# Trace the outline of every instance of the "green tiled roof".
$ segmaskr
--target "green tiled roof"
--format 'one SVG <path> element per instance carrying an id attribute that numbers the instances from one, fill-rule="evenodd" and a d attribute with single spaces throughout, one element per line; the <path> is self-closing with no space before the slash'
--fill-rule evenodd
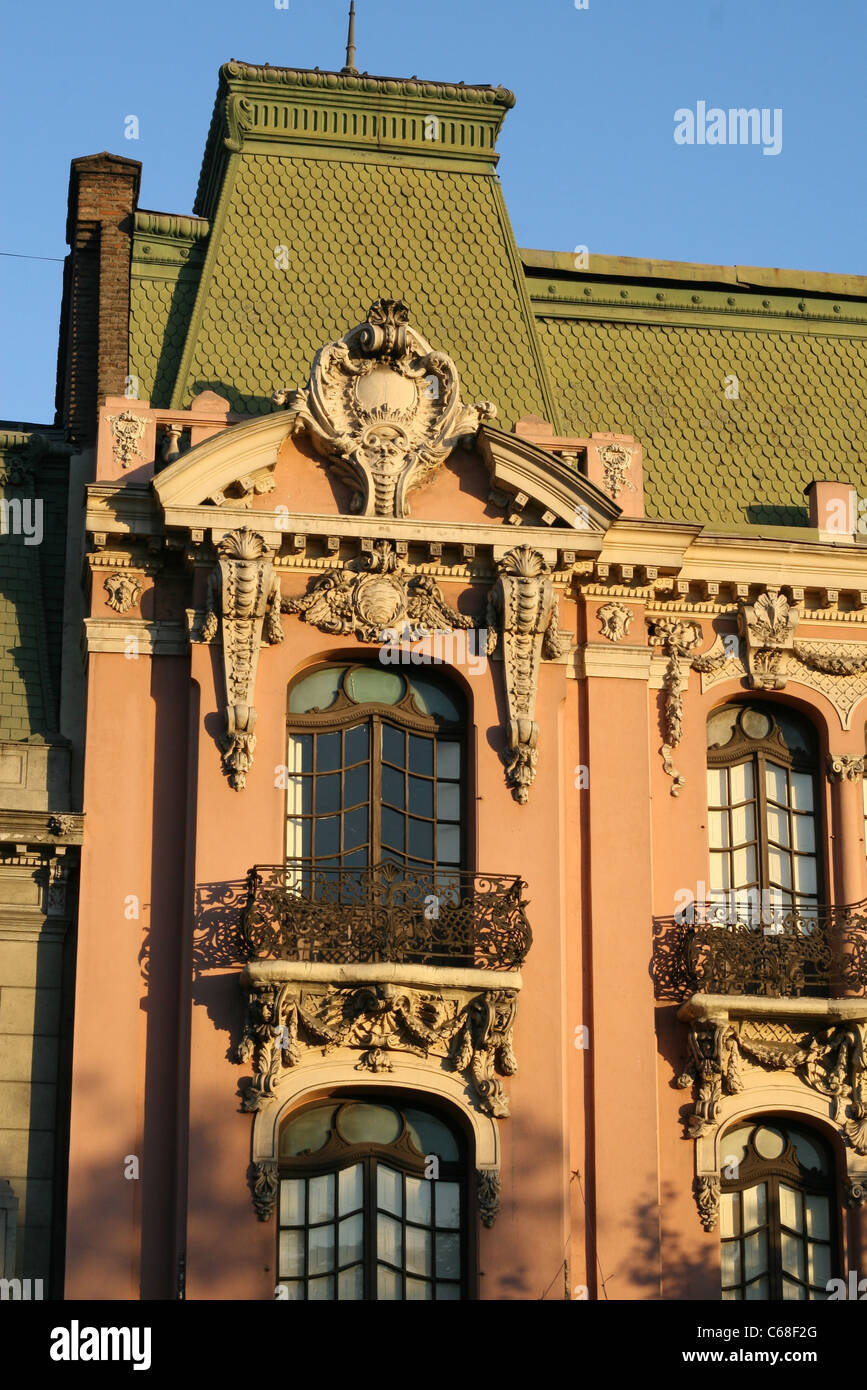
<path id="1" fill-rule="evenodd" d="M 55 733 L 58 727 L 58 698 L 61 654 L 68 481 L 68 457 L 72 450 L 53 431 L 34 433 L 4 429 L 0 424 L 0 498 L 42 500 L 42 539 L 40 544 L 25 544 L 25 536 L 11 532 L 0 535 L 0 740 L 19 740 Z"/>
<path id="2" fill-rule="evenodd" d="M 209 224 L 203 219 L 140 211 L 135 214 L 130 295 L 130 325 L 129 370 L 138 380 L 138 396 L 157 406 L 168 407 L 198 287 Z"/>
<path id="3" fill-rule="evenodd" d="M 369 305 L 381 296 L 406 301 L 413 325 L 435 346 L 449 352 L 458 365 L 464 400 L 493 399 L 507 427 L 526 413 L 546 413 L 550 407 L 541 378 L 539 351 L 498 183 L 492 176 L 354 161 L 241 155 L 221 226 L 213 234 L 185 372 L 173 402 L 184 407 L 198 391 L 210 388 L 229 398 L 233 410 L 252 414 L 271 410 L 270 396 L 275 387 L 305 385 L 315 352 L 365 319 Z"/>

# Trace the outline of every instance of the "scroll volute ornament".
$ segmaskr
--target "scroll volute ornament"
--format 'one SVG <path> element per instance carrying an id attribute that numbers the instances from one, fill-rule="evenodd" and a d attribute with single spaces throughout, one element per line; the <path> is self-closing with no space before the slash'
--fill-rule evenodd
<path id="1" fill-rule="evenodd" d="M 493 653 L 501 639 L 508 713 L 507 746 L 502 756 L 506 767 L 506 780 L 519 804 L 526 804 L 537 767 L 539 726 L 534 719 L 541 658 L 556 659 L 569 650 L 568 634 L 558 631 L 559 605 L 548 565 L 541 553 L 523 545 L 507 553 L 498 564 L 499 578 L 488 596 L 488 654 Z"/>
<path id="2" fill-rule="evenodd" d="M 209 581 L 208 607 L 202 630 L 203 639 L 210 642 L 218 633 L 218 615 L 222 621 L 223 660 L 226 695 L 226 730 L 220 741 L 224 767 L 232 787 L 237 790 L 244 788 L 256 745 L 255 727 L 257 715 L 253 700 L 261 640 L 274 643 L 284 640 L 280 617 L 280 588 L 264 538 L 246 527 L 226 535 L 218 545 L 219 566 Z"/>
<path id="3" fill-rule="evenodd" d="M 408 492 L 429 479 L 463 438 L 476 435 L 481 419 L 496 416 L 495 406 L 486 402 L 470 408 L 462 404 L 457 370 L 449 355 L 437 351 L 409 325 L 409 310 L 403 302 L 380 299 L 369 310 L 367 321 L 318 352 L 305 390 L 278 389 L 271 399 L 291 412 L 293 434 L 306 434 L 314 447 L 352 491 L 351 510 L 366 516 L 409 517 Z"/>

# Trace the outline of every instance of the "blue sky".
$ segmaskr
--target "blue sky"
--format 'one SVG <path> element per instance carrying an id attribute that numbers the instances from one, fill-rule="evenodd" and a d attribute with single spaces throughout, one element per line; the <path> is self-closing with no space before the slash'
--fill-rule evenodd
<path id="1" fill-rule="evenodd" d="M 864 78 L 867 55 L 867 13 L 861 0 L 590 0 L 580 11 L 573 0 L 357 0 L 357 65 L 373 74 L 504 84 L 518 95 L 500 141 L 500 173 L 518 245 L 715 263 L 765 265 L 867 275 Z M 149 0 L 149 4 L 44 1 L 7 7 L 4 18 L 5 64 L 2 104 L 0 251 L 63 259 L 69 163 L 75 157 L 107 149 L 143 162 L 141 206 L 165 211 L 190 212 L 220 64 L 231 57 L 275 65 L 338 68 L 343 64 L 348 0 L 289 0 L 285 10 L 271 0 Z M 61 281 L 60 263 L 0 256 L 1 418 L 42 422 L 52 421 Z M 709 108 L 754 107 L 782 111 L 782 149 L 765 156 L 760 145 L 676 145 L 674 112 L 700 102 Z M 124 138 L 125 116 L 139 117 L 139 140 Z"/>

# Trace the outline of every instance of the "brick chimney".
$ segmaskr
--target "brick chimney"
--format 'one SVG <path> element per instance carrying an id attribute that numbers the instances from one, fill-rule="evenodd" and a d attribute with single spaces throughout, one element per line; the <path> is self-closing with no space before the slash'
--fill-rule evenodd
<path id="1" fill-rule="evenodd" d="M 71 249 L 65 261 L 56 390 L 56 423 L 66 427 L 69 438 L 83 448 L 95 441 L 98 403 L 109 395 L 124 394 L 128 369 L 130 278 L 133 219 L 140 185 L 141 163 L 105 152 L 71 161 L 66 236 Z"/>

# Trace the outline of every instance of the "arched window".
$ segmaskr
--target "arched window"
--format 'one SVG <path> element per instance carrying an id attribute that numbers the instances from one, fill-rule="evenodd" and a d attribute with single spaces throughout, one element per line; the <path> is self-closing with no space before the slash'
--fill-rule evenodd
<path id="1" fill-rule="evenodd" d="M 312 862 L 320 869 L 342 870 L 388 863 L 430 871 L 462 868 L 465 860 L 463 793 L 465 761 L 465 708 L 459 693 L 444 681 L 407 675 L 381 666 L 329 665 L 304 675 L 291 689 L 289 698 L 287 860 Z"/>
<path id="2" fill-rule="evenodd" d="M 334 1097 L 314 1104 L 290 1116 L 281 1133 L 279 1151 L 279 1219 L 278 1280 L 289 1300 L 339 1300 L 390 1301 L 459 1300 L 467 1297 L 465 1145 L 456 1130 L 436 1114 L 413 1103 Z"/>
<path id="3" fill-rule="evenodd" d="M 827 1282 L 838 1275 L 839 1264 L 833 1156 L 827 1143 L 812 1129 L 774 1117 L 742 1124 L 728 1133 L 722 1141 L 723 1165 L 720 1208 L 722 1300 L 823 1300 L 828 1297 Z"/>
<path id="4" fill-rule="evenodd" d="M 820 902 L 822 891 L 822 871 L 818 830 L 817 737 L 811 724 L 787 708 L 763 702 L 731 703 L 711 713 L 707 723 L 708 836 L 710 857 L 710 887 L 714 900 L 733 910 L 759 893 L 774 907 L 807 913 Z"/>

